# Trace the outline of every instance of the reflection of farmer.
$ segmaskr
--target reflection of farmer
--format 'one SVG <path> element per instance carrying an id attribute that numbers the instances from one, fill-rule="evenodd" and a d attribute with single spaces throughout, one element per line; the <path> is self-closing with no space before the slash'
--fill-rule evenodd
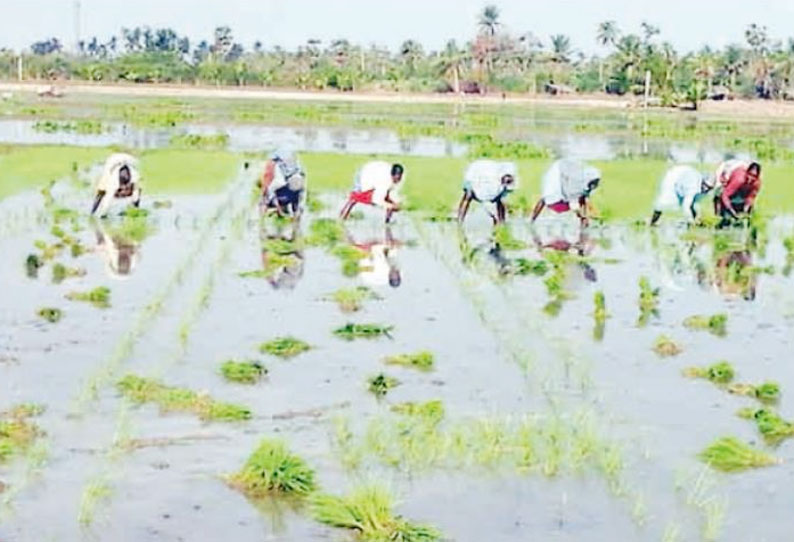
<path id="1" fill-rule="evenodd" d="M 503 276 L 509 274 L 511 270 L 513 262 L 505 255 L 499 243 L 492 239 L 480 243 L 479 245 L 473 246 L 466 234 L 464 229 L 459 229 L 459 244 L 462 258 L 464 265 L 471 266 L 475 263 L 480 254 L 484 254 L 495 264 L 498 274 Z"/>
<path id="2" fill-rule="evenodd" d="M 294 216 L 300 216 L 305 197 L 306 181 L 306 175 L 295 153 L 290 150 L 279 150 L 274 153 L 266 165 L 261 185 L 262 193 L 262 204 L 265 209 L 274 210 L 281 216 L 288 214 Z"/>
<path id="3" fill-rule="evenodd" d="M 389 223 L 394 212 L 399 211 L 400 207 L 397 191 L 404 177 L 404 167 L 399 164 L 392 164 L 382 161 L 371 161 L 366 164 L 357 172 L 354 182 L 354 187 L 340 213 L 342 220 L 347 219 L 355 205 L 359 203 L 381 207 L 386 210 L 385 222 Z"/>
<path id="4" fill-rule="evenodd" d="M 564 159 L 554 162 L 544 175 L 542 182 L 542 197 L 535 206 L 532 217 L 533 223 L 546 206 L 557 213 L 568 212 L 574 205 L 574 211 L 580 219 L 582 226 L 588 226 L 588 201 L 590 194 L 599 186 L 601 175 L 599 170 L 578 160 L 570 159 Z"/>
<path id="5" fill-rule="evenodd" d="M 584 258 L 590 254 L 595 247 L 595 243 L 585 231 L 580 231 L 577 239 L 573 242 L 561 236 L 557 236 L 545 241 L 541 239 L 537 232 L 533 230 L 533 239 L 539 251 L 550 250 L 568 254 L 572 253 L 579 257 L 577 264 L 582 271 L 585 279 L 590 282 L 597 282 L 597 275 L 596 271 Z"/>
<path id="6" fill-rule="evenodd" d="M 751 270 L 752 264 L 752 255 L 749 250 L 727 252 L 718 259 L 715 266 L 714 284 L 720 293 L 727 296 L 739 296 L 748 301 L 754 300 L 756 296 L 757 274 Z"/>
<path id="7" fill-rule="evenodd" d="M 124 279 L 129 278 L 137 264 L 139 257 L 139 248 L 138 244 L 131 240 L 119 235 L 110 234 L 98 221 L 95 225 L 95 230 L 97 241 L 97 253 L 101 256 L 104 261 L 107 273 L 111 278 L 120 279 Z"/>
<path id="8" fill-rule="evenodd" d="M 656 224 L 665 210 L 682 210 L 687 218 L 692 221 L 697 220 L 697 212 L 696 205 L 700 199 L 708 193 L 714 186 L 715 179 L 709 175 L 703 175 L 696 169 L 690 166 L 682 165 L 677 165 L 668 170 L 662 180 L 659 188 L 659 192 L 655 201 L 653 215 L 651 221 L 652 226 Z"/>
<path id="9" fill-rule="evenodd" d="M 359 277 L 366 285 L 378 287 L 388 285 L 396 289 L 401 285 L 402 277 L 397 260 L 398 250 L 402 243 L 394 239 L 390 228 L 387 227 L 383 239 L 371 240 L 367 242 L 356 242 L 348 235 L 349 243 L 366 254 L 359 262 Z"/>
<path id="10" fill-rule="evenodd" d="M 91 213 L 102 217 L 106 216 L 113 202 L 117 200 L 126 201 L 137 207 L 139 206 L 142 192 L 137 159 L 127 153 L 117 153 L 110 156 L 105 162 L 102 173 L 96 184 L 96 194 Z"/>
<path id="11" fill-rule="evenodd" d="M 491 160 L 478 160 L 471 163 L 465 171 L 463 185 L 463 195 L 458 207 L 458 221 L 463 222 L 473 199 L 484 204 L 494 204 L 496 209 L 496 215 L 488 211 L 495 224 L 504 222 L 506 215 L 506 210 L 503 200 L 509 193 L 515 189 L 517 168 L 514 162 L 499 162 Z"/>
<path id="12" fill-rule="evenodd" d="M 728 225 L 731 220 L 738 220 L 740 215 L 748 215 L 752 213 L 756 198 L 761 188 L 761 166 L 755 161 L 746 166 L 740 165 L 732 170 L 725 183 L 718 189 L 714 199 L 714 206 L 715 214 L 723 219 L 722 225 Z"/>
<path id="13" fill-rule="evenodd" d="M 296 225 L 285 230 L 279 230 L 275 232 L 268 232 L 262 231 L 260 236 L 261 244 L 261 260 L 263 270 L 270 285 L 275 289 L 294 289 L 303 275 L 305 262 L 303 253 L 300 247 L 300 241 Z"/>

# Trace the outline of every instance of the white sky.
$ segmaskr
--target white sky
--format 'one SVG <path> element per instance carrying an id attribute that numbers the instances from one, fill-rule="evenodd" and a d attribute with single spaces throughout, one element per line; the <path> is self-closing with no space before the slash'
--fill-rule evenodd
<path id="1" fill-rule="evenodd" d="M 278 45 L 292 49 L 312 37 L 327 41 L 341 37 L 365 44 L 375 43 L 395 48 L 405 39 L 416 39 L 428 48 L 440 48 L 451 37 L 463 42 L 471 37 L 475 29 L 477 15 L 488 1 L 484 0 L 82 0 L 82 38 L 95 35 L 105 39 L 122 28 L 142 25 L 171 27 L 195 41 L 209 39 L 215 26 L 225 24 L 232 27 L 236 39 L 249 48 L 258 39 L 267 47 Z M 751 22 L 767 25 L 773 38 L 794 37 L 794 0 L 544 0 L 494 0 L 502 12 L 502 21 L 514 32 L 532 32 L 548 44 L 549 34 L 562 33 L 571 36 L 575 48 L 591 53 L 599 50 L 595 44 L 596 24 L 613 18 L 623 30 L 639 31 L 639 22 L 646 20 L 662 28 L 662 39 L 670 41 L 681 51 L 695 50 L 706 44 L 719 47 L 731 42 L 743 42 L 743 30 Z M 0 0 L 0 45 L 15 49 L 26 48 L 33 42 L 49 36 L 57 36 L 70 47 L 74 42 L 73 0 Z"/>

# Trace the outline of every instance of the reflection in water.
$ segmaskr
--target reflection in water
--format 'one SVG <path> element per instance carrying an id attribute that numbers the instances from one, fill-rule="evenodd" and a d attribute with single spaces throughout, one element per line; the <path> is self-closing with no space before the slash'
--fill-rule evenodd
<path id="1" fill-rule="evenodd" d="M 305 263 L 304 253 L 300 245 L 300 223 L 296 221 L 287 221 L 274 218 L 263 221 L 260 231 L 260 243 L 263 274 L 273 289 L 294 289 L 303 276 Z"/>
<path id="2" fill-rule="evenodd" d="M 756 297 L 757 277 L 758 273 L 753 267 L 753 257 L 749 249 L 740 251 L 731 251 L 724 254 L 717 259 L 713 278 L 713 284 L 722 295 L 730 297 L 740 297 L 748 301 L 753 301 Z"/>
<path id="3" fill-rule="evenodd" d="M 489 264 L 494 264 L 496 268 L 498 276 L 502 277 L 510 275 L 514 268 L 514 264 L 512 260 L 505 255 L 500 244 L 491 237 L 475 245 L 472 244 L 464 228 L 458 228 L 459 246 L 463 264 L 469 267 L 476 267 L 482 256 L 484 256 Z"/>
<path id="4" fill-rule="evenodd" d="M 397 258 L 399 250 L 405 244 L 394 238 L 391 228 L 387 226 L 382 237 L 361 242 L 355 240 L 347 231 L 347 237 L 350 245 L 362 251 L 366 255 L 359 260 L 359 268 L 358 275 L 362 282 L 369 286 L 380 287 L 388 285 L 393 288 L 399 288 L 402 283 L 402 277 Z"/>
<path id="5" fill-rule="evenodd" d="M 93 224 L 97 242 L 96 252 L 100 255 L 104 262 L 107 273 L 111 278 L 123 280 L 131 276 L 140 258 L 140 245 L 144 237 L 136 240 L 133 236 L 125 235 L 122 228 L 112 228 L 102 221 L 94 220 Z"/>
<path id="6" fill-rule="evenodd" d="M 597 282 L 597 273 L 594 267 L 584 259 L 591 254 L 596 246 L 596 241 L 592 239 L 588 231 L 583 228 L 579 228 L 577 237 L 573 239 L 561 234 L 547 234 L 545 240 L 537 229 L 533 228 L 532 233 L 534 243 L 540 252 L 550 250 L 565 254 L 572 254 L 578 256 L 575 262 L 575 266 L 581 271 L 586 281 L 591 282 Z"/>

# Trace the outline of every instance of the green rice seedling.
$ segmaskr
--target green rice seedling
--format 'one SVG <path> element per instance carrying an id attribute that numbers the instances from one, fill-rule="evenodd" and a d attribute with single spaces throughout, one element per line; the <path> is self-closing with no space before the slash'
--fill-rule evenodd
<path id="1" fill-rule="evenodd" d="M 211 135 L 193 134 L 177 134 L 171 137 L 168 144 L 173 147 L 183 148 L 204 149 L 225 149 L 228 145 L 230 136 L 225 133 L 220 133 Z"/>
<path id="2" fill-rule="evenodd" d="M 379 398 L 383 397 L 392 389 L 400 385 L 400 381 L 396 378 L 381 373 L 368 379 L 368 387 L 369 391 Z"/>
<path id="3" fill-rule="evenodd" d="M 545 275 L 549 270 L 549 263 L 545 260 L 532 260 L 524 258 L 518 258 L 513 261 L 513 273 L 522 276 L 531 275 L 541 277 Z"/>
<path id="4" fill-rule="evenodd" d="M 32 448 L 38 438 L 43 434 L 37 425 L 29 421 L 30 418 L 38 415 L 44 410 L 34 405 L 19 405 L 0 415 L 0 465 L 14 458 L 24 454 Z"/>
<path id="5" fill-rule="evenodd" d="M 683 373 L 685 377 L 707 379 L 716 384 L 729 384 L 735 376 L 735 372 L 731 364 L 726 361 L 721 361 L 707 367 L 691 367 L 684 369 Z"/>
<path id="6" fill-rule="evenodd" d="M 427 372 L 432 371 L 434 368 L 435 359 L 433 353 L 429 351 L 421 351 L 413 354 L 402 354 L 389 356 L 384 359 L 384 362 L 389 365 L 397 365 L 409 368 L 412 368 Z"/>
<path id="7" fill-rule="evenodd" d="M 293 254 L 299 251 L 303 248 L 299 242 L 280 238 L 266 239 L 262 244 L 262 250 L 279 255 L 288 255 Z"/>
<path id="8" fill-rule="evenodd" d="M 337 257 L 342 262 L 342 274 L 347 277 L 354 277 L 358 274 L 359 270 L 360 261 L 368 256 L 365 250 L 349 245 L 337 245 L 331 250 L 331 254 Z"/>
<path id="9" fill-rule="evenodd" d="M 416 417 L 430 422 L 436 424 L 442 420 L 445 414 L 445 410 L 442 401 L 438 400 L 431 400 L 426 402 L 405 402 L 396 404 L 391 407 L 391 411 L 403 415 L 411 417 Z"/>
<path id="10" fill-rule="evenodd" d="M 311 224 L 309 228 L 309 234 L 307 237 L 307 244 L 311 246 L 322 246 L 331 247 L 339 243 L 344 241 L 346 237 L 344 229 L 340 222 L 334 219 L 324 218 L 319 219 L 315 219 Z"/>
<path id="11" fill-rule="evenodd" d="M 198 393 L 188 389 L 169 387 L 156 380 L 144 378 L 133 375 L 127 375 L 117 383 L 117 387 L 124 397 L 136 403 L 153 403 L 159 406 L 162 412 L 183 412 L 197 414 L 203 421 L 238 421 L 250 419 L 252 414 L 248 408 L 233 404 L 216 401 L 207 395 Z"/>
<path id="12" fill-rule="evenodd" d="M 63 315 L 63 311 L 60 309 L 52 307 L 45 307 L 38 310 L 37 313 L 38 316 L 43 319 L 50 323 L 56 323 L 60 321 Z"/>
<path id="13" fill-rule="evenodd" d="M 153 208 L 156 209 L 171 209 L 173 206 L 173 202 L 170 200 L 157 200 L 152 203 Z"/>
<path id="14" fill-rule="evenodd" d="M 658 317 L 659 314 L 658 309 L 660 292 L 660 288 L 652 288 L 649 279 L 644 276 L 639 279 L 640 294 L 638 303 L 640 310 L 640 315 L 638 321 L 638 326 L 643 327 L 647 324 L 651 317 Z"/>
<path id="15" fill-rule="evenodd" d="M 63 243 L 48 244 L 40 240 L 34 241 L 34 247 L 41 251 L 40 260 L 45 261 L 51 261 L 61 254 L 65 246 Z"/>
<path id="16" fill-rule="evenodd" d="M 738 383 L 727 387 L 730 393 L 752 397 L 764 403 L 773 404 L 779 401 L 781 393 L 779 384 L 773 381 L 768 381 L 756 386 L 754 385 Z"/>
<path id="17" fill-rule="evenodd" d="M 433 542 L 441 539 L 441 533 L 432 527 L 412 523 L 395 514 L 393 510 L 395 505 L 393 497 L 385 488 L 377 485 L 365 485 L 354 488 L 347 496 L 342 497 L 325 494 L 315 494 L 310 499 L 311 515 L 321 523 L 354 531 L 362 542 L 385 542 L 389 541 L 410 542 Z"/>
<path id="18" fill-rule="evenodd" d="M 501 224 L 493 228 L 493 237 L 494 243 L 504 250 L 521 250 L 527 247 L 526 243 L 515 238 L 512 234 L 508 226 Z"/>
<path id="19" fill-rule="evenodd" d="M 389 337 L 394 328 L 393 326 L 385 326 L 377 324 L 361 324 L 347 323 L 347 324 L 334 330 L 333 333 L 338 337 L 348 341 L 360 338 L 367 339 L 374 339 L 383 336 Z"/>
<path id="20" fill-rule="evenodd" d="M 599 341 L 603 340 L 606 321 L 608 319 L 609 315 L 606 309 L 605 296 L 602 291 L 597 291 L 594 295 L 594 310 L 593 314 L 594 320 L 594 326 L 593 335 L 595 340 Z"/>
<path id="21" fill-rule="evenodd" d="M 221 374 L 227 381 L 246 384 L 254 384 L 267 375 L 268 371 L 266 367 L 259 362 L 252 360 L 239 362 L 234 360 L 228 360 L 221 365 Z"/>
<path id="22" fill-rule="evenodd" d="M 304 342 L 293 337 L 280 337 L 261 344 L 259 348 L 260 352 L 272 355 L 286 359 L 294 357 L 311 349 L 311 346 Z"/>
<path id="23" fill-rule="evenodd" d="M 697 456 L 714 469 L 726 472 L 734 472 L 773 465 L 779 463 L 777 459 L 763 452 L 753 448 L 734 437 L 722 437 L 711 444 Z"/>
<path id="24" fill-rule="evenodd" d="M 756 409 L 750 408 L 743 408 L 737 414 L 739 417 L 755 421 L 758 429 L 767 444 L 772 445 L 776 445 L 788 438 L 794 437 L 794 423 L 785 420 L 778 414 L 772 410 L 765 408 Z"/>
<path id="25" fill-rule="evenodd" d="M 228 478 L 230 484 L 250 498 L 259 499 L 272 495 L 288 495 L 302 497 L 308 495 L 316 489 L 315 472 L 302 458 L 290 452 L 282 441 L 271 439 L 263 439 L 247 460 L 242 469 Z"/>
<path id="26" fill-rule="evenodd" d="M 725 314 L 715 314 L 717 315 L 709 316 L 697 315 L 686 318 L 683 323 L 684 326 L 692 330 L 699 330 L 708 331 L 717 336 L 724 337 L 727 333 L 727 324 L 728 316 Z"/>
<path id="27" fill-rule="evenodd" d="M 269 254 L 265 263 L 263 269 L 237 273 L 240 278 L 262 278 L 269 279 L 282 269 L 288 269 L 300 264 L 300 260 L 295 254 L 288 254 L 282 255 L 275 253 Z"/>
<path id="28" fill-rule="evenodd" d="M 42 260 L 38 255 L 34 254 L 29 254 L 26 259 L 25 263 L 26 275 L 28 277 L 34 279 L 38 277 L 38 270 L 45 265 Z"/>
<path id="29" fill-rule="evenodd" d="M 58 284 L 69 278 L 74 278 L 86 276 L 86 270 L 81 268 L 70 268 L 58 262 L 53 265 L 52 272 L 52 282 Z"/>
<path id="30" fill-rule="evenodd" d="M 669 337 L 665 335 L 660 335 L 655 341 L 653 349 L 656 354 L 662 357 L 671 357 L 679 355 L 684 350 L 680 346 Z"/>
<path id="31" fill-rule="evenodd" d="M 379 299 L 379 296 L 370 288 L 362 286 L 351 288 L 346 288 L 340 289 L 331 294 L 329 298 L 338 304 L 339 308 L 345 313 L 356 312 L 361 309 L 365 300 Z"/>
<path id="32" fill-rule="evenodd" d="M 66 298 L 72 301 L 77 301 L 89 303 L 98 308 L 105 309 L 110 308 L 110 289 L 106 287 L 99 287 L 87 292 L 71 292 L 66 295 Z"/>
<path id="33" fill-rule="evenodd" d="M 121 215 L 127 218 L 132 219 L 147 218 L 150 214 L 148 210 L 143 208 L 137 207 L 129 207 L 122 211 Z"/>

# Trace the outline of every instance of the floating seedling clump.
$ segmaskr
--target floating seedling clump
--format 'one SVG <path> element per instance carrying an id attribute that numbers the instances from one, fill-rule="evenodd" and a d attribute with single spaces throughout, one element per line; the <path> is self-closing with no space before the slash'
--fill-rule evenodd
<path id="1" fill-rule="evenodd" d="M 389 356 L 384 359 L 384 363 L 391 365 L 399 365 L 404 367 L 417 369 L 421 371 L 433 371 L 435 360 L 433 353 L 429 351 L 421 351 L 413 354 L 402 354 Z"/>
<path id="2" fill-rule="evenodd" d="M 294 357 L 311 349 L 310 345 L 300 340 L 293 337 L 280 337 L 259 345 L 259 349 L 261 353 L 265 353 L 286 359 Z"/>
<path id="3" fill-rule="evenodd" d="M 37 278 L 39 269 L 44 266 L 44 262 L 42 260 L 38 255 L 34 254 L 29 254 L 27 257 L 25 262 L 26 276 L 30 278 Z"/>
<path id="4" fill-rule="evenodd" d="M 228 360 L 221 365 L 221 373 L 226 380 L 231 382 L 247 384 L 254 384 L 267 375 L 267 369 L 264 365 L 257 361 L 252 360 L 239 362 L 234 360 Z"/>
<path id="5" fill-rule="evenodd" d="M 640 311 L 640 315 L 638 321 L 638 326 L 643 327 L 647 324 L 651 317 L 659 317 L 658 307 L 659 303 L 660 289 L 652 287 L 648 278 L 643 276 L 639 280 L 640 293 L 638 302 Z"/>
<path id="6" fill-rule="evenodd" d="M 360 261 L 367 257 L 367 253 L 362 249 L 349 245 L 338 245 L 331 250 L 331 254 L 338 258 L 342 265 L 342 274 L 347 277 L 354 277 L 358 274 Z"/>
<path id="7" fill-rule="evenodd" d="M 258 499 L 273 495 L 281 495 L 304 496 L 315 490 L 316 486 L 314 470 L 300 457 L 291 453 L 282 441 L 270 439 L 264 439 L 250 456 L 241 470 L 229 477 L 230 484 L 250 498 Z"/>
<path id="8" fill-rule="evenodd" d="M 369 391 L 379 398 L 384 396 L 392 389 L 400 385 L 400 381 L 396 378 L 381 373 L 368 379 L 368 387 Z"/>
<path id="9" fill-rule="evenodd" d="M 360 286 L 352 288 L 346 288 L 338 290 L 328 297 L 339 305 L 340 310 L 347 313 L 359 311 L 362 307 L 365 300 L 379 299 L 379 296 L 369 288 L 364 286 Z"/>
<path id="10" fill-rule="evenodd" d="M 738 414 L 742 418 L 754 420 L 766 443 L 772 445 L 776 445 L 788 438 L 794 437 L 794 423 L 785 420 L 778 414 L 772 410 L 766 408 L 756 409 L 748 409 L 741 409 Z"/>
<path id="11" fill-rule="evenodd" d="M 594 310 L 593 314 L 594 322 L 594 328 L 593 335 L 595 339 L 599 341 L 603 339 L 606 321 L 609 315 L 606 309 L 605 296 L 602 291 L 597 291 L 594 295 Z"/>
<path id="12" fill-rule="evenodd" d="M 334 330 L 334 334 L 338 337 L 350 341 L 361 338 L 366 339 L 373 339 L 385 336 L 389 338 L 394 326 L 385 326 L 377 324 L 361 324 L 347 323 L 347 324 Z"/>
<path id="13" fill-rule="evenodd" d="M 86 275 L 86 270 L 81 268 L 71 268 L 59 263 L 55 263 L 52 269 L 52 282 L 58 284 L 69 278 L 81 277 Z"/>
<path id="14" fill-rule="evenodd" d="M 731 382 L 735 376 L 735 372 L 731 364 L 724 360 L 707 367 L 691 367 L 683 370 L 684 375 L 690 378 L 698 378 L 707 379 L 716 384 L 727 384 Z"/>
<path id="15" fill-rule="evenodd" d="M 345 240 L 345 232 L 343 227 L 337 220 L 325 218 L 315 219 L 311 224 L 309 228 L 309 234 L 307 238 L 307 244 L 314 246 L 323 246 L 330 247 Z"/>
<path id="16" fill-rule="evenodd" d="M 110 289 L 106 287 L 99 287 L 87 292 L 71 292 L 66 295 L 66 298 L 73 301 L 77 301 L 89 303 L 95 306 L 95 307 L 105 309 L 110 307 Z"/>
<path id="17" fill-rule="evenodd" d="M 727 333 L 727 324 L 728 316 L 725 314 L 715 314 L 717 315 L 709 316 L 697 315 L 686 318 L 683 323 L 685 327 L 694 330 L 698 330 L 707 331 L 717 336 L 724 337 Z"/>
<path id="18" fill-rule="evenodd" d="M 527 245 L 513 236 L 509 228 L 504 224 L 500 224 L 493 229 L 493 242 L 503 250 L 523 250 Z"/>
<path id="19" fill-rule="evenodd" d="M 734 437 L 723 437 L 713 443 L 700 453 L 698 457 L 715 469 L 727 472 L 735 472 L 753 468 L 765 467 L 778 463 L 777 459 L 748 445 Z"/>
<path id="20" fill-rule="evenodd" d="M 522 276 L 531 275 L 540 277 L 545 275 L 549 270 L 549 265 L 547 261 L 543 260 L 532 260 L 524 258 L 516 258 L 513 263 L 513 273 Z"/>
<path id="21" fill-rule="evenodd" d="M 781 393 L 779 384 L 772 381 L 768 381 L 758 385 L 753 385 L 740 383 L 734 384 L 727 388 L 730 393 L 752 397 L 764 403 L 773 404 L 779 401 Z"/>
<path id="22" fill-rule="evenodd" d="M 233 404 L 216 401 L 207 395 L 198 393 L 188 389 L 167 386 L 157 380 L 144 378 L 133 375 L 128 375 L 118 382 L 117 387 L 123 396 L 137 403 L 153 403 L 159 406 L 163 412 L 183 412 L 196 414 L 204 421 L 239 421 L 251 418 L 251 413 L 248 408 Z"/>
<path id="23" fill-rule="evenodd" d="M 394 501 L 388 490 L 376 485 L 368 485 L 355 488 L 349 495 L 342 497 L 324 494 L 313 495 L 310 500 L 312 516 L 319 522 L 336 527 L 355 531 L 360 539 L 365 542 L 434 542 L 441 538 L 440 532 L 431 527 L 412 523 L 393 513 Z"/>
<path id="24" fill-rule="evenodd" d="M 50 323 L 56 323 L 60 321 L 63 315 L 63 313 L 61 309 L 50 307 L 44 307 L 37 311 L 38 316 L 43 319 Z"/>
<path id="25" fill-rule="evenodd" d="M 415 417 L 429 421 L 435 424 L 439 422 L 443 419 L 445 412 L 442 401 L 438 400 L 433 400 L 425 402 L 405 402 L 396 404 L 391 407 L 392 412 L 411 417 Z"/>
<path id="26" fill-rule="evenodd" d="M 12 408 L 5 412 L 0 413 L 0 464 L 6 462 L 15 457 L 22 455 L 31 449 L 37 438 L 43 434 L 39 427 L 31 422 L 30 418 L 40 415 L 44 411 L 39 405 L 23 404 Z"/>
<path id="27" fill-rule="evenodd" d="M 661 357 L 671 357 L 676 356 L 683 352 L 683 348 L 669 337 L 665 335 L 660 335 L 656 340 L 653 347 L 654 352 Z"/>

